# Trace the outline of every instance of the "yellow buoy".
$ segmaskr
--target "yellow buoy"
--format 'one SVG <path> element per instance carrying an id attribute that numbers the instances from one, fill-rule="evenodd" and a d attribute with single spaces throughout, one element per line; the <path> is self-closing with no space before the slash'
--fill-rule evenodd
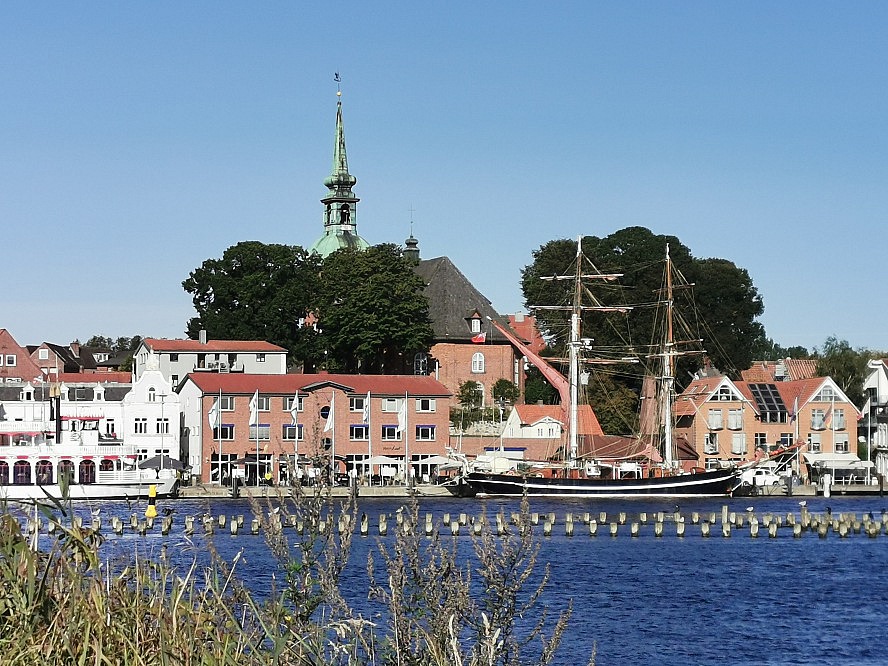
<path id="1" fill-rule="evenodd" d="M 157 513 L 155 504 L 156 502 L 156 485 L 151 484 L 149 488 L 148 505 L 145 512 L 145 518 L 153 518 L 157 517 Z"/>

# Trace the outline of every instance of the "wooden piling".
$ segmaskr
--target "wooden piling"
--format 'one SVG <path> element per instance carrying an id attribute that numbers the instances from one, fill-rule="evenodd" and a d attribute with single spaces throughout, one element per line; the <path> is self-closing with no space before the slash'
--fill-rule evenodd
<path id="1" fill-rule="evenodd" d="M 632 522 L 630 526 L 630 535 L 633 537 L 638 537 L 640 530 L 640 524 L 637 522 Z"/>
<path id="2" fill-rule="evenodd" d="M 618 530 L 619 524 L 616 522 L 611 522 L 609 525 L 610 536 L 615 538 L 618 534 Z"/>
<path id="3" fill-rule="evenodd" d="M 589 525 L 589 534 L 593 537 L 597 536 L 598 526 L 598 522 L 595 520 L 590 520 Z"/>
<path id="4" fill-rule="evenodd" d="M 654 524 L 654 537 L 663 537 L 663 525 L 664 525 L 662 521 L 656 521 Z"/>
<path id="5" fill-rule="evenodd" d="M 382 536 L 387 536 L 387 519 L 385 514 L 380 514 L 378 527 L 379 535 Z"/>

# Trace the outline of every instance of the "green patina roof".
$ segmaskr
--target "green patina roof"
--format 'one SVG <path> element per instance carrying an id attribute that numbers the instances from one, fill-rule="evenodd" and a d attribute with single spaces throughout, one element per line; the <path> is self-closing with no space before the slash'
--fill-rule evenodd
<path id="1" fill-rule="evenodd" d="M 339 249 L 348 248 L 363 250 L 369 248 L 369 243 L 358 235 L 356 227 L 356 210 L 359 199 L 354 195 L 352 189 L 357 179 L 349 173 L 342 116 L 342 105 L 340 99 L 337 104 L 336 127 L 332 171 L 324 182 L 329 191 L 328 195 L 320 201 L 324 204 L 324 233 L 309 249 L 325 258 Z"/>

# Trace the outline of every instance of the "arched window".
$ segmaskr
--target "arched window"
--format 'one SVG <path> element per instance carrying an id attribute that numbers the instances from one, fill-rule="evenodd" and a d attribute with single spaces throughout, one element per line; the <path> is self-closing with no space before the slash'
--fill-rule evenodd
<path id="1" fill-rule="evenodd" d="M 472 360 L 471 371 L 474 373 L 485 373 L 485 359 L 483 353 L 479 352 L 473 353 Z"/>
<path id="2" fill-rule="evenodd" d="M 48 485 L 53 484 L 53 464 L 48 460 L 41 460 L 37 462 L 36 469 L 36 477 L 38 485 Z"/>
<path id="3" fill-rule="evenodd" d="M 18 460 L 20 461 L 15 462 L 13 468 L 13 485 L 31 485 L 31 464 L 26 461 Z"/>
<path id="4" fill-rule="evenodd" d="M 154 387 L 150 387 L 147 392 L 147 402 L 155 402 L 156 400 L 156 392 Z"/>
<path id="5" fill-rule="evenodd" d="M 83 484 L 88 484 L 95 483 L 96 472 L 95 463 L 91 460 L 84 460 L 80 462 L 79 471 L 79 481 Z"/>
<path id="6" fill-rule="evenodd" d="M 3 461 L 0 464 L 0 485 L 9 485 L 9 467 L 7 462 Z"/>
<path id="7" fill-rule="evenodd" d="M 113 471 L 115 468 L 115 464 L 113 460 L 107 459 L 103 459 L 100 463 L 99 467 L 100 471 Z"/>
<path id="8" fill-rule="evenodd" d="M 69 460 L 60 460 L 58 467 L 58 471 L 59 477 L 67 477 L 69 484 L 75 482 L 74 475 L 74 465 L 73 461 Z"/>

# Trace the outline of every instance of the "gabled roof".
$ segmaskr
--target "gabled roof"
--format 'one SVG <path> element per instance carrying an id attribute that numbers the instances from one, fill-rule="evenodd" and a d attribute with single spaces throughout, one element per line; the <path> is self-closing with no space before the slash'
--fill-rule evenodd
<path id="1" fill-rule="evenodd" d="M 568 427 L 567 416 L 562 405 L 516 405 L 515 409 L 522 425 L 532 425 L 548 418 L 559 422 L 566 431 Z M 590 405 L 579 405 L 577 410 L 578 420 L 578 435 L 583 436 L 601 436 L 603 432 L 596 415 Z"/>
<path id="2" fill-rule="evenodd" d="M 168 352 L 177 353 L 194 352 L 198 353 L 215 352 L 227 353 L 248 352 L 257 352 L 264 353 L 284 352 L 288 350 L 265 341 L 243 340 L 209 340 L 204 344 L 198 340 L 182 339 L 162 339 L 146 338 L 141 342 L 153 352 Z"/>
<path id="3" fill-rule="evenodd" d="M 509 326 L 493 308 L 489 300 L 479 292 L 447 257 L 421 260 L 414 270 L 425 282 L 426 286 L 424 292 L 429 304 L 429 311 L 436 342 L 469 342 L 474 335 L 467 321 L 476 310 L 482 321 L 481 331 L 487 334 L 487 342 L 507 343 L 506 338 L 494 327 L 488 325 L 487 317 L 498 320 L 504 325 Z"/>
<path id="4" fill-rule="evenodd" d="M 430 376 L 404 375 L 353 375 L 320 373 L 316 374 L 292 374 L 280 375 L 225 373 L 190 373 L 185 382 L 191 382 L 205 394 L 212 394 L 220 392 L 227 394 L 252 394 L 257 390 L 262 394 L 294 394 L 298 391 L 305 393 L 332 386 L 348 393 L 359 395 L 368 393 L 390 397 L 397 397 L 407 395 L 414 396 L 447 397 L 452 395 L 445 386 Z"/>
<path id="5" fill-rule="evenodd" d="M 695 414 L 716 390 L 723 384 L 729 385 L 733 388 L 740 388 L 726 376 L 709 376 L 693 380 L 675 401 L 672 412 L 676 416 L 686 416 Z M 748 399 L 752 397 L 740 391 L 738 392 Z"/>

